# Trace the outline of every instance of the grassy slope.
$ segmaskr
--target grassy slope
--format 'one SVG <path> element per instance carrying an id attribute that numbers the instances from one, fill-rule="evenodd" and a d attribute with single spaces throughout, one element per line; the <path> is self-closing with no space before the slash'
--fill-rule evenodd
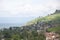
<path id="1" fill-rule="evenodd" d="M 55 14 L 51 15 L 41 18 L 37 18 L 27 23 L 27 25 L 36 24 L 38 22 L 43 21 L 45 21 L 43 22 L 52 23 L 48 21 L 52 21 L 53 22 L 52 26 L 54 23 L 59 24 L 60 24 L 60 13 L 55 12 Z M 55 32 L 60 31 L 60 26 L 57 25 L 57 27 L 49 28 L 48 31 L 54 31 Z"/>
<path id="2" fill-rule="evenodd" d="M 52 31 L 55 32 L 60 31 L 60 26 L 56 26 L 58 27 L 49 28 L 48 31 Z"/>
<path id="3" fill-rule="evenodd" d="M 27 25 L 35 24 L 36 23 L 42 21 L 47 22 L 51 21 L 55 21 L 56 23 L 59 22 L 60 24 L 60 13 L 56 13 L 56 14 L 51 15 L 40 18 L 37 18 L 27 23 Z"/>

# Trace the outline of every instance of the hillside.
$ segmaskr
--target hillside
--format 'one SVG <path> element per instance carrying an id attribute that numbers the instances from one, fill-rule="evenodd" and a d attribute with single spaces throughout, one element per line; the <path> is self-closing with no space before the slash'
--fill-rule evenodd
<path id="1" fill-rule="evenodd" d="M 31 29 L 36 29 L 36 30 L 45 30 L 49 28 L 51 28 L 51 29 L 49 29 L 51 31 L 55 30 L 55 27 L 57 27 L 56 31 L 60 29 L 58 29 L 60 27 L 60 10 L 56 10 L 56 12 L 52 14 L 49 15 L 41 18 L 39 17 L 27 23 L 27 25 L 26 26 L 31 27 Z M 54 28 L 54 29 L 53 29 Z"/>
<path id="2" fill-rule="evenodd" d="M 48 28 L 48 31 L 53 32 L 51 31 L 56 32 L 60 31 L 60 26 L 56 26 L 58 27 Z"/>
<path id="3" fill-rule="evenodd" d="M 41 18 L 39 17 L 35 19 L 31 20 L 33 21 L 28 22 L 26 26 L 24 26 L 25 28 L 24 29 L 28 30 L 31 31 L 29 30 L 34 31 L 35 29 L 35 33 L 37 31 L 39 33 L 44 32 L 42 33 L 50 32 L 54 32 L 60 35 L 60 10 L 56 10 L 56 12 L 47 16 Z M 44 35 L 44 34 L 43 33 L 43 35 Z M 44 40 L 44 37 L 43 38 Z"/>
<path id="4" fill-rule="evenodd" d="M 54 23 L 60 23 L 60 11 L 58 10 L 56 10 L 56 12 L 50 15 L 40 18 L 41 17 L 36 18 L 33 20 L 27 23 L 27 25 L 36 24 L 38 22 L 44 22 L 48 23 L 52 21 Z"/>
<path id="5" fill-rule="evenodd" d="M 45 40 L 46 38 L 44 34 L 46 32 L 56 32 L 60 34 L 60 10 L 56 10 L 56 12 L 47 16 L 41 18 L 39 17 L 35 19 L 34 19 L 26 24 L 26 25 L 19 27 L 15 27 L 5 28 L 1 30 L 0 31 L 0 40 L 2 39 L 7 40 Z"/>

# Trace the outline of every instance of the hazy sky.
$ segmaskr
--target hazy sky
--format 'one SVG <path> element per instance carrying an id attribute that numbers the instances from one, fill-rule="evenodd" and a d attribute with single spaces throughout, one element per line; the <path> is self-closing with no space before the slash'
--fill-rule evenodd
<path id="1" fill-rule="evenodd" d="M 60 8 L 60 7 L 59 3 L 60 5 L 60 0 L 0 0 L 0 17 L 27 17 L 34 16 L 32 17 L 36 16 L 34 17 L 38 16 L 42 16 L 43 14 L 43 16 L 50 13 L 54 12 L 56 8 Z"/>
<path id="2" fill-rule="evenodd" d="M 20 23 L 22 21 L 23 22 L 25 20 L 24 18 L 27 18 L 28 17 L 28 19 L 33 17 L 44 16 L 51 13 L 53 13 L 56 9 L 60 9 L 60 5 L 59 5 L 60 4 L 60 0 L 0 0 L 0 22 L 8 22 L 10 20 L 11 22 L 16 22 L 17 21 L 18 22 L 18 20 L 20 20 L 21 19 Z M 19 18 L 17 19 L 17 18 L 15 18 L 15 20 L 12 18 L 12 19 L 5 19 L 1 17 L 20 17 L 20 19 Z M 27 22 L 27 19 L 26 19 Z M 23 21 L 22 20 L 23 20 Z"/>

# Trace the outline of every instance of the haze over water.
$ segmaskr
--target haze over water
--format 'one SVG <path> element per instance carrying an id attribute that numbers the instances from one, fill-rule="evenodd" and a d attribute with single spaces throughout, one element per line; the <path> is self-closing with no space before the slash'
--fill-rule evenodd
<path id="1" fill-rule="evenodd" d="M 12 24 L 16 25 L 17 23 L 18 25 L 19 26 L 25 24 L 27 22 L 37 17 L 41 16 L 45 16 L 49 14 L 53 14 L 51 13 L 55 12 L 56 9 L 60 9 L 60 0 L 44 0 L 46 1 L 42 0 L 0 0 L 0 28 L 5 28 L 1 25 L 10 24 L 8 25 Z M 6 28 L 8 27 L 6 26 L 5 26 Z M 20 24 L 21 25 L 19 25 L 19 24 Z M 13 26 L 13 25 L 12 25 L 12 26 Z"/>

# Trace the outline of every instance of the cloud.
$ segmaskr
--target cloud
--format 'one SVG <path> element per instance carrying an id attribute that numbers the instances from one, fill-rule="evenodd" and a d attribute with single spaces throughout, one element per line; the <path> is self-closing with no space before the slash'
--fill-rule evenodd
<path id="1" fill-rule="evenodd" d="M 46 1 L 42 0 L 0 0 L 0 17 L 30 17 L 31 16 L 35 17 L 40 16 L 44 16 L 48 14 L 53 13 L 55 10 L 60 8 L 59 4 L 60 2 L 59 0 L 44 0 Z"/>

